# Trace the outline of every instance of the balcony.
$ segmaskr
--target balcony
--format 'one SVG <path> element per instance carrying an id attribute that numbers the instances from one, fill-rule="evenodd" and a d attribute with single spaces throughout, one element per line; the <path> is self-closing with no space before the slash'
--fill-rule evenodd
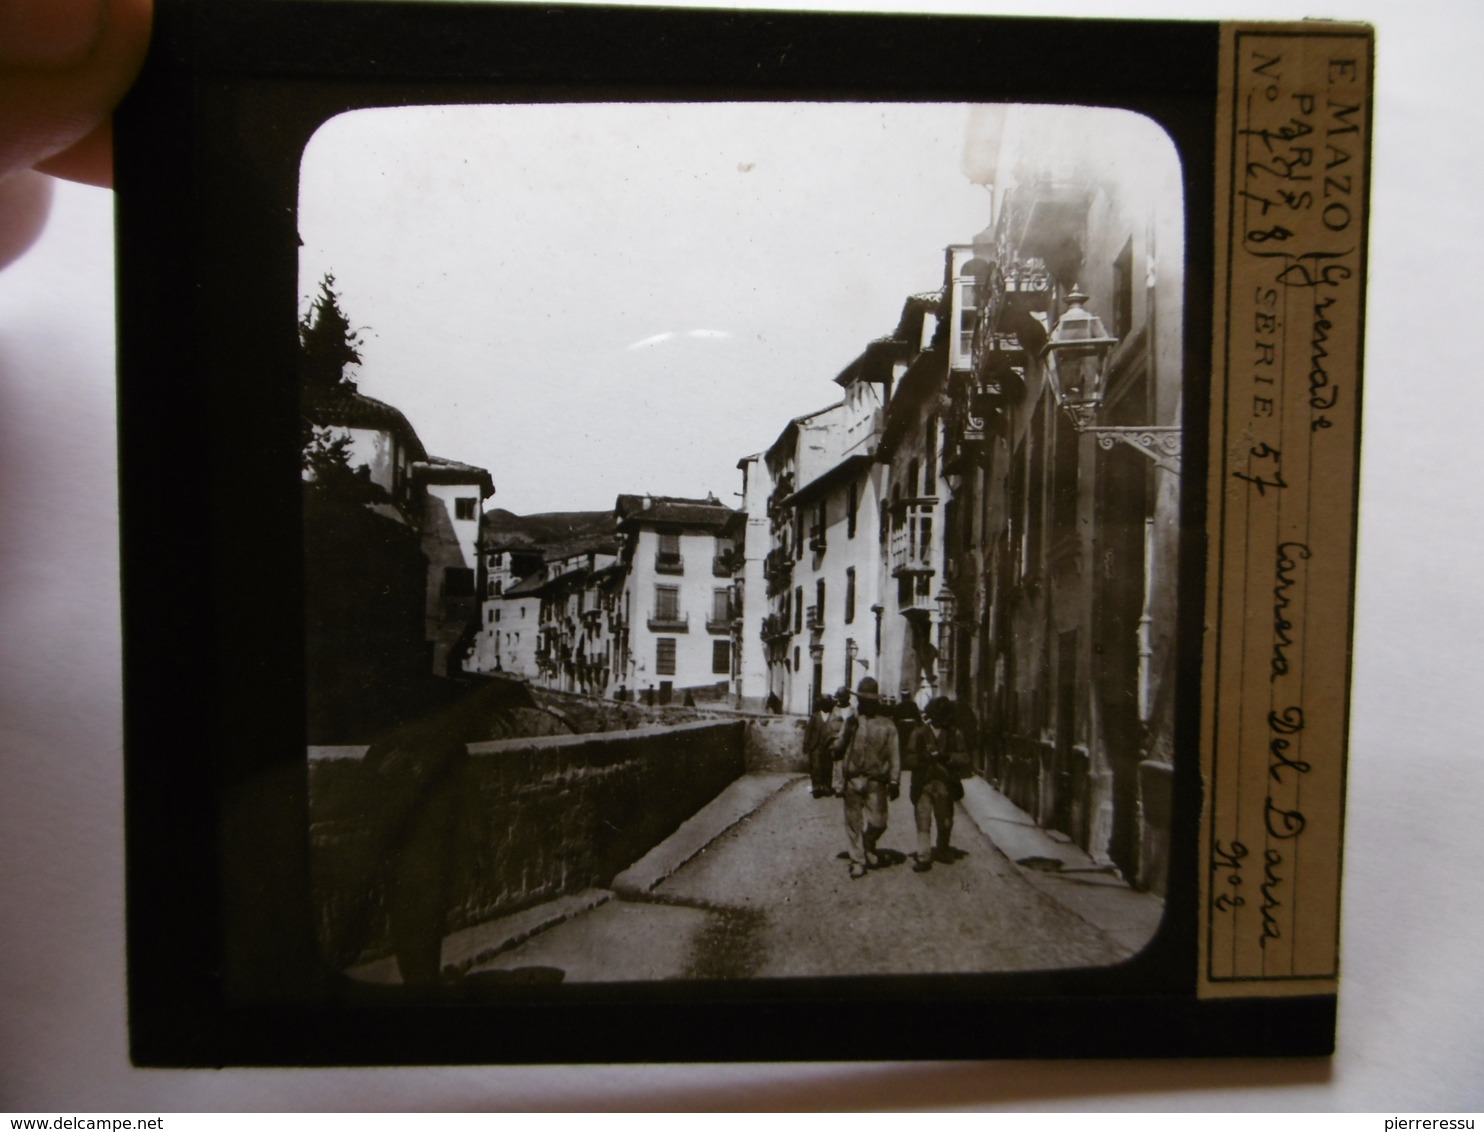
<path id="1" fill-rule="evenodd" d="M 763 619 L 762 637 L 765 642 L 786 641 L 793 635 L 787 619 L 778 614 L 770 614 Z"/>
<path id="2" fill-rule="evenodd" d="M 815 525 L 810 528 L 808 545 L 811 551 L 822 554 L 826 549 L 827 545 L 826 532 L 824 527 L 820 525 Z"/>
<path id="3" fill-rule="evenodd" d="M 782 501 L 792 495 L 794 490 L 794 476 L 792 472 L 786 472 L 777 480 L 774 491 L 770 495 L 767 502 L 769 516 L 786 516 L 789 510 L 783 506 Z"/>
<path id="4" fill-rule="evenodd" d="M 744 564 L 745 560 L 743 555 L 738 550 L 729 550 L 713 556 L 712 563 L 712 570 L 713 576 L 727 578 L 733 576 Z"/>
<path id="5" fill-rule="evenodd" d="M 767 582 L 767 592 L 769 596 L 775 596 L 785 591 L 790 583 L 794 559 L 790 550 L 785 547 L 779 547 L 769 552 L 764 558 L 764 571 Z"/>
<path id="6" fill-rule="evenodd" d="M 806 606 L 805 621 L 806 626 L 811 630 L 823 630 L 824 626 L 824 621 L 823 614 L 816 605 Z"/>
<path id="7" fill-rule="evenodd" d="M 898 576 L 898 612 L 911 619 L 916 618 L 930 619 L 937 609 L 931 577 L 928 573 L 905 573 Z"/>
<path id="8" fill-rule="evenodd" d="M 679 575 L 684 574 L 683 557 L 679 552 L 657 551 L 655 557 L 655 570 L 656 574 Z"/>
<path id="9" fill-rule="evenodd" d="M 716 635 L 730 635 L 734 618 L 728 615 L 720 618 L 714 616 L 708 617 L 706 623 L 707 632 Z"/>
<path id="10" fill-rule="evenodd" d="M 652 613 L 647 620 L 647 627 L 654 632 L 681 633 L 688 632 L 689 622 L 688 613 L 671 612 L 662 613 Z"/>
<path id="11" fill-rule="evenodd" d="M 924 524 L 912 521 L 893 530 L 891 538 L 891 572 L 894 577 L 917 575 L 932 575 L 935 571 L 935 549 L 932 533 L 931 518 Z M 924 517 L 913 516 L 914 521 Z"/>

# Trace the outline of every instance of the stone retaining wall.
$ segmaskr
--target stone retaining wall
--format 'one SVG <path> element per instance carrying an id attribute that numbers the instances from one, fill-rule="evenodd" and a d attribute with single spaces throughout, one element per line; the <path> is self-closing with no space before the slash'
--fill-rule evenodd
<path id="1" fill-rule="evenodd" d="M 321 946 L 327 959 L 340 968 L 390 953 L 386 902 L 390 864 L 413 856 L 412 875 L 441 893 L 449 932 L 567 893 L 608 885 L 612 877 L 659 843 L 744 771 L 744 723 L 707 721 L 618 732 L 514 739 L 468 744 L 468 756 L 426 781 L 369 765 L 364 747 L 313 748 L 309 753 L 312 887 Z"/>

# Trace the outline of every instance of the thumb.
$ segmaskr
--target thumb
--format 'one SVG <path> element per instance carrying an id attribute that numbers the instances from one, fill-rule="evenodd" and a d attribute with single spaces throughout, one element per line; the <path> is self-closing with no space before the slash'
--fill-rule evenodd
<path id="1" fill-rule="evenodd" d="M 111 134 L 108 117 L 133 80 L 143 60 L 148 42 L 152 0 L 0 0 L 0 178 L 46 161 L 48 171 L 98 184 L 111 184 Z"/>

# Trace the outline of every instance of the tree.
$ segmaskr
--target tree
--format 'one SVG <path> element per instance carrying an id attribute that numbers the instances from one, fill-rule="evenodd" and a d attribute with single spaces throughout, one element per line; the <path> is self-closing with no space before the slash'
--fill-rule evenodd
<path id="1" fill-rule="evenodd" d="M 361 342 L 359 333 L 352 329 L 348 319 L 340 307 L 333 274 L 327 273 L 321 281 L 319 293 L 299 323 L 300 355 L 300 372 L 305 394 L 308 399 L 347 387 L 352 392 L 355 385 L 344 375 L 345 366 L 360 363 L 361 359 L 358 348 Z"/>
<path id="2" fill-rule="evenodd" d="M 348 435 L 335 433 L 332 429 L 315 427 L 306 421 L 301 460 L 301 468 L 308 504 L 337 502 L 345 507 L 390 502 L 390 496 L 382 487 L 371 480 L 369 470 L 364 464 L 353 470 L 349 462 L 351 439 Z"/>

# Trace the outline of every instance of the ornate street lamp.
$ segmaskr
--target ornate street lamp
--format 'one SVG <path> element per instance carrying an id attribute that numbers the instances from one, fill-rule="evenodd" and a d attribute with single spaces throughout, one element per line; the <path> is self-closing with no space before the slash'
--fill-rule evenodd
<path id="1" fill-rule="evenodd" d="M 1119 340 L 1107 334 L 1101 319 L 1084 308 L 1089 297 L 1074 285 L 1072 292 L 1067 296 L 1068 308 L 1059 319 L 1044 350 L 1047 371 L 1057 402 L 1070 416 L 1079 432 L 1090 426 L 1103 399 L 1108 355 Z"/>
<path id="2" fill-rule="evenodd" d="M 937 594 L 935 601 L 939 610 L 939 619 L 941 624 L 951 624 L 956 620 L 957 606 L 957 599 L 953 592 L 945 588 Z"/>
<path id="3" fill-rule="evenodd" d="M 1100 447 L 1108 451 L 1121 442 L 1135 448 L 1160 466 L 1179 474 L 1182 432 L 1178 426 L 1098 426 L 1094 424 L 1105 395 L 1108 358 L 1118 339 L 1108 334 L 1100 317 L 1084 308 L 1089 297 L 1075 285 L 1067 297 L 1068 309 L 1062 314 L 1043 349 L 1047 375 L 1058 405 L 1068 414 L 1077 432 L 1095 434 Z"/>

